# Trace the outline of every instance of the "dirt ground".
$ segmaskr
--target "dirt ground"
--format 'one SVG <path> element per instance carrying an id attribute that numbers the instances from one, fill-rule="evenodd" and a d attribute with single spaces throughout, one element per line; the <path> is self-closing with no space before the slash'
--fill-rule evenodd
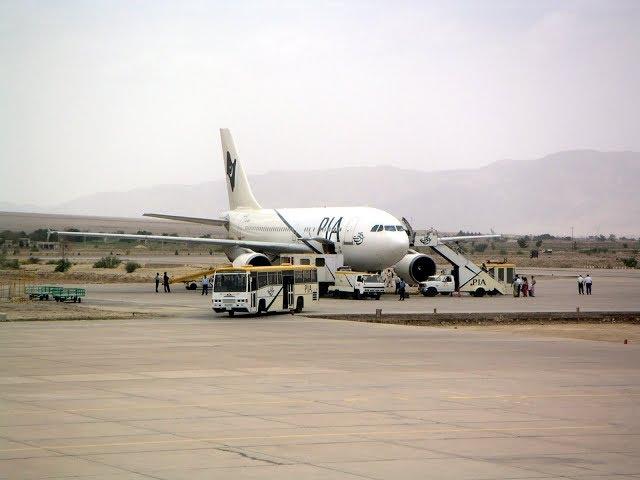
<path id="1" fill-rule="evenodd" d="M 622 343 L 627 339 L 629 343 L 640 344 L 640 325 L 632 324 L 570 324 L 552 325 L 547 324 L 543 325 L 520 325 L 468 326 L 456 327 L 460 329 L 505 332 L 522 335 L 530 335 L 548 337 L 553 337 Z"/>
<path id="2" fill-rule="evenodd" d="M 24 301 L 22 302 L 0 302 L 0 313 L 7 313 L 7 320 L 12 321 L 22 321 L 75 320 L 129 319 L 134 318 L 144 318 L 150 316 L 142 312 L 129 312 L 115 311 L 99 308 L 92 308 L 78 304 L 68 303 L 60 303 L 52 301 Z"/>

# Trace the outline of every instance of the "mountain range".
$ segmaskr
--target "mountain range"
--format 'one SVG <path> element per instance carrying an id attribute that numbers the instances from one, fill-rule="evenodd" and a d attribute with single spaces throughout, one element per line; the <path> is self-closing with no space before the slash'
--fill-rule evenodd
<path id="1" fill-rule="evenodd" d="M 640 152 L 603 152 L 591 150 L 575 150 L 552 154 L 536 160 L 500 160 L 482 168 L 444 171 L 418 171 L 386 166 L 360 167 L 305 171 L 275 171 L 249 177 L 255 196 L 263 207 L 366 205 L 381 208 L 399 216 L 408 218 L 416 229 L 435 228 L 445 231 L 471 231 L 486 232 L 492 229 L 501 233 L 546 233 L 569 235 L 573 226 L 576 235 L 602 234 L 640 235 Z M 137 217 L 144 212 L 158 212 L 214 218 L 227 209 L 227 196 L 224 179 L 192 185 L 163 185 L 120 192 L 104 192 L 88 195 L 51 207 L 22 206 L 0 201 L 0 210 L 127 217 Z"/>

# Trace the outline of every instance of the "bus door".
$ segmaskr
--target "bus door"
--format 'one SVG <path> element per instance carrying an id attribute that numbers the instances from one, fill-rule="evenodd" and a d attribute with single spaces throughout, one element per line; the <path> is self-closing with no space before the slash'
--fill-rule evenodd
<path id="1" fill-rule="evenodd" d="M 254 272 L 250 274 L 249 279 L 250 302 L 250 306 L 252 309 L 256 307 L 256 300 L 257 278 L 257 273 Z"/>
<path id="2" fill-rule="evenodd" d="M 289 309 L 293 305 L 294 287 L 294 271 L 282 271 L 283 289 L 283 309 Z"/>

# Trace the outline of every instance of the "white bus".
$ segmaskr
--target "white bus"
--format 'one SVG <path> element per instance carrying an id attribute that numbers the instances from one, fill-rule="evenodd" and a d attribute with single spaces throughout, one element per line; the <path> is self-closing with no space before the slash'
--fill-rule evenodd
<path id="1" fill-rule="evenodd" d="M 256 267 L 247 265 L 242 267 L 226 267 L 217 269 L 214 276 L 212 292 L 212 308 L 217 313 L 228 312 L 229 316 L 233 316 L 237 312 L 260 314 L 266 312 L 287 312 L 293 310 L 298 313 L 318 300 L 318 294 L 317 271 L 315 266 L 293 265 L 260 266 Z"/>

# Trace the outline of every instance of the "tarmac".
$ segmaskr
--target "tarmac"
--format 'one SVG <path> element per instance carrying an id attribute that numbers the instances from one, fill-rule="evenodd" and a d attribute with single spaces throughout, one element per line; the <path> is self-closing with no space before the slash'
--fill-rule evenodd
<path id="1" fill-rule="evenodd" d="M 307 478 L 312 479 L 569 479 L 640 478 L 640 345 L 515 334 L 496 330 L 437 328 L 351 322 L 284 314 L 259 317 L 228 317 L 211 313 L 209 299 L 175 284 L 171 294 L 155 293 L 151 285 L 89 285 L 88 306 L 163 313 L 139 320 L 20 322 L 0 324 L 0 478 L 179 479 Z M 537 298 L 425 298 L 417 295 L 402 303 L 389 294 L 379 301 L 323 300 L 310 311 L 321 312 L 424 311 L 437 305 L 438 311 L 543 311 L 547 309 L 640 310 L 640 280 L 636 274 L 594 276 L 594 296 L 577 296 L 573 278 L 548 274 L 539 278 Z"/>
<path id="2" fill-rule="evenodd" d="M 490 332 L 359 323 L 283 315 L 258 318 L 179 318 L 120 321 L 33 322 L 0 324 L 0 477 L 13 479 L 68 478 L 242 479 L 247 478 L 374 479 L 548 479 L 640 478 L 640 346 L 601 342 L 533 337 Z"/>
<path id="3" fill-rule="evenodd" d="M 500 312 L 575 312 L 577 307 L 582 311 L 640 311 L 640 270 L 598 271 L 594 276 L 593 295 L 578 295 L 576 280 L 569 272 L 561 270 L 532 269 L 524 272 L 528 277 L 532 273 L 537 277 L 536 298 L 515 298 L 511 295 L 477 298 L 464 294 L 459 297 L 440 296 L 427 298 L 414 292 L 406 301 L 398 301 L 398 297 L 391 294 L 384 295 L 380 301 L 323 298 L 317 304 L 305 307 L 305 312 L 316 314 L 361 313 L 374 313 L 378 307 L 385 313 L 418 313 L 433 312 L 434 307 L 439 313 Z M 155 285 L 150 284 L 94 284 L 84 285 L 87 289 L 87 305 L 125 311 L 135 309 L 174 315 L 188 315 L 200 318 L 211 318 L 215 315 L 210 311 L 210 298 L 193 291 L 187 291 L 182 283 L 171 285 L 172 294 L 155 293 Z"/>

